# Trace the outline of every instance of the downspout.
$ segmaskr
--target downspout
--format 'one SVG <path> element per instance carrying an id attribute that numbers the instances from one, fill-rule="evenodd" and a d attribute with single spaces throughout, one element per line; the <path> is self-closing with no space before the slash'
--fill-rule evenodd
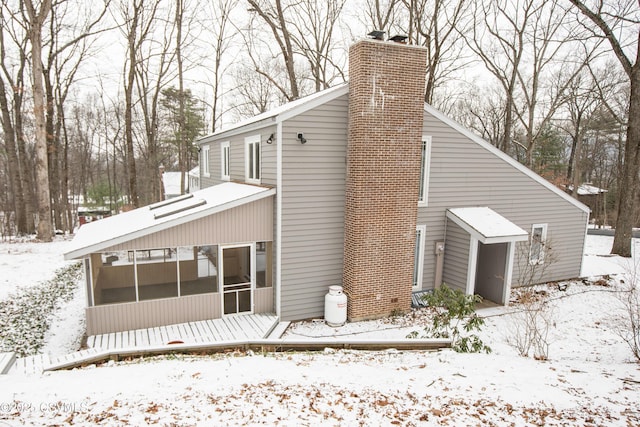
<path id="1" fill-rule="evenodd" d="M 282 194 L 283 190 L 282 165 L 283 151 L 282 122 L 278 120 L 276 134 L 276 188 L 276 255 L 275 253 L 276 260 L 275 301 L 276 315 L 281 320 L 281 298 L 282 292 L 281 290 L 282 284 L 281 280 L 282 276 L 281 272 L 282 266 Z"/>

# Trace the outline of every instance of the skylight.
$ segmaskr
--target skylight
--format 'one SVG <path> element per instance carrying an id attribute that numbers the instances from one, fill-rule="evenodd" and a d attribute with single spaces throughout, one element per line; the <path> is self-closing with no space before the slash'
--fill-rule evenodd
<path id="1" fill-rule="evenodd" d="M 175 207 L 174 209 L 168 210 L 154 214 L 154 219 L 158 219 L 166 217 L 182 212 L 201 206 L 207 203 L 205 199 L 196 199 L 191 201 L 187 204 L 181 204 Z"/>
<path id="2" fill-rule="evenodd" d="M 152 210 L 166 206 L 179 202 L 186 200 L 193 197 L 193 194 L 186 194 L 184 195 L 169 199 L 149 205 L 149 210 Z"/>

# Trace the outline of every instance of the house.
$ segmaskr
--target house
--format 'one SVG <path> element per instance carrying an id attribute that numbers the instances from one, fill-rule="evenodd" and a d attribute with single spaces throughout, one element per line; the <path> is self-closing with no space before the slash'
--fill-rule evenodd
<path id="1" fill-rule="evenodd" d="M 388 41 L 362 40 L 350 47 L 350 82 L 284 105 L 199 140 L 201 190 L 88 225 L 78 232 L 65 258 L 84 259 L 88 290 L 87 325 L 89 334 L 167 324 L 253 312 L 275 312 L 283 321 L 323 317 L 324 297 L 330 285 L 342 285 L 348 297 L 348 316 L 351 321 L 385 316 L 410 309 L 412 292 L 436 288 L 442 283 L 505 305 L 512 286 L 523 285 L 537 268 L 538 282 L 579 277 L 589 209 L 499 150 L 423 102 L 426 54 L 423 48 Z"/>
<path id="2" fill-rule="evenodd" d="M 188 186 L 189 192 L 191 192 L 196 191 L 200 189 L 200 175 L 199 166 L 197 166 L 193 168 L 188 172 Z"/>
<path id="3" fill-rule="evenodd" d="M 164 193 L 163 197 L 165 200 L 177 197 L 182 195 L 181 188 L 181 183 L 183 173 L 179 172 L 166 171 L 161 174 Z M 191 181 L 187 173 L 184 173 L 185 193 L 188 193 L 190 189 L 189 185 Z"/>
<path id="4" fill-rule="evenodd" d="M 591 221 L 600 226 L 607 224 L 607 196 L 608 190 L 594 186 L 590 183 L 583 183 L 578 188 L 578 200 L 580 201 L 590 208 L 591 212 Z"/>

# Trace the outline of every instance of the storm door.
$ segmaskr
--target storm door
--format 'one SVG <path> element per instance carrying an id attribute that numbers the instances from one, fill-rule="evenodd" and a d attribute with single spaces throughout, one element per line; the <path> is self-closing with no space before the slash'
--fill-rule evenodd
<path id="1" fill-rule="evenodd" d="M 223 315 L 243 313 L 251 313 L 253 310 L 253 279 L 255 270 L 253 259 L 253 245 L 243 245 L 241 246 L 233 246 L 221 247 L 221 272 L 220 276 L 222 293 L 222 311 Z"/>

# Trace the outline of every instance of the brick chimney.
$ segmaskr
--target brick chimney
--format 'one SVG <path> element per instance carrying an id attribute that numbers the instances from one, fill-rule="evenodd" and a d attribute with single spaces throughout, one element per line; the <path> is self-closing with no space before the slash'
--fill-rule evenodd
<path id="1" fill-rule="evenodd" d="M 394 312 L 410 311 L 413 276 L 417 213 L 419 188 L 426 65 L 426 52 L 424 48 L 389 41 L 363 40 L 353 45 L 349 52 L 349 130 L 348 134 L 343 285 L 348 297 L 348 320 L 363 320 L 387 316 Z"/>

